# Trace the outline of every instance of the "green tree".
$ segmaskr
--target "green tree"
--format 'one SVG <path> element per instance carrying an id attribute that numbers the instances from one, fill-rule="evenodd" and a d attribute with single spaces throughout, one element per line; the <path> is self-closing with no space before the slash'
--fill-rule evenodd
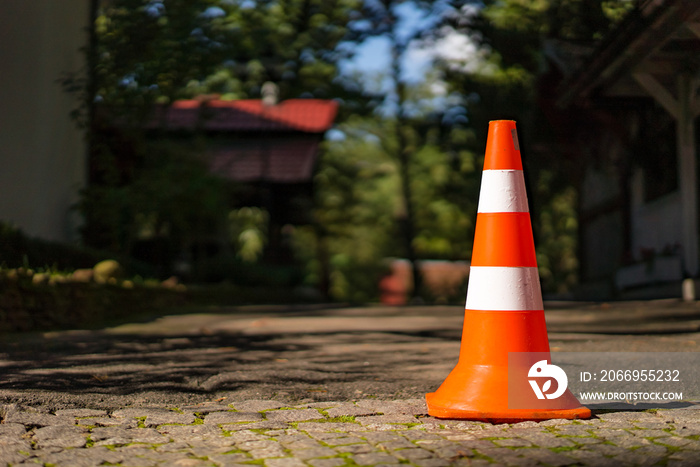
<path id="1" fill-rule="evenodd" d="M 484 2 L 483 8 L 473 10 L 469 15 L 453 19 L 451 26 L 442 30 L 443 36 L 462 35 L 475 47 L 472 54 L 460 60 L 444 60 L 441 66 L 452 89 L 466 96 L 474 96 L 468 103 L 468 115 L 476 136 L 472 150 L 483 152 L 488 120 L 507 118 L 517 120 L 522 142 L 523 154 L 537 246 L 540 273 L 545 291 L 563 292 L 576 282 L 577 261 L 576 250 L 577 221 L 576 214 L 578 177 L 582 172 L 580 160 L 537 148 L 542 147 L 551 148 L 557 137 L 550 120 L 542 111 L 542 98 L 553 92 L 542 79 L 550 70 L 552 63 L 547 59 L 546 51 L 594 45 L 609 32 L 632 6 L 633 2 L 621 0 L 493 0 Z"/>
<path id="2" fill-rule="evenodd" d="M 412 295 L 418 298 L 422 293 L 422 280 L 418 263 L 419 255 L 417 241 L 418 235 L 418 225 L 416 203 L 412 177 L 413 167 L 421 140 L 414 124 L 427 116 L 420 114 L 420 108 L 412 98 L 410 86 L 405 77 L 404 65 L 409 49 L 432 35 L 447 18 L 468 1 L 376 0 L 364 1 L 360 11 L 362 16 L 350 27 L 349 39 L 360 42 L 371 37 L 381 37 L 388 41 L 390 52 L 390 59 L 386 76 L 391 84 L 391 92 L 384 102 L 385 110 L 391 115 L 385 118 L 389 137 L 383 139 L 384 149 L 396 161 L 399 180 L 398 186 L 400 206 L 396 214 L 404 256 L 409 260 L 412 266 L 413 282 Z M 402 22 L 402 9 L 408 8 L 419 14 L 422 24 L 418 26 L 408 26 Z"/>
<path id="3" fill-rule="evenodd" d="M 103 0 L 96 2 L 92 47 L 87 52 L 90 69 L 88 81 L 71 75 L 65 79 L 66 90 L 82 93 L 84 106 L 74 114 L 79 123 L 87 128 L 92 151 L 94 184 L 84 191 L 79 207 L 86 219 L 84 237 L 88 243 L 122 253 L 130 253 L 135 239 L 144 232 L 171 238 L 175 243 L 202 236 L 197 225 L 210 225 L 229 195 L 204 169 L 204 163 L 195 156 L 203 145 L 158 143 L 144 131 L 144 123 L 150 120 L 156 105 L 168 105 L 178 99 L 210 93 L 220 94 L 225 98 L 259 97 L 262 83 L 273 80 L 280 86 L 282 97 L 346 97 L 352 94 L 337 79 L 337 61 L 348 55 L 338 45 L 346 33 L 346 24 L 353 9 L 359 5 L 357 0 L 272 0 L 251 2 L 218 0 Z M 193 196 L 182 203 L 183 192 Z M 362 101 L 355 91 L 353 103 Z"/>

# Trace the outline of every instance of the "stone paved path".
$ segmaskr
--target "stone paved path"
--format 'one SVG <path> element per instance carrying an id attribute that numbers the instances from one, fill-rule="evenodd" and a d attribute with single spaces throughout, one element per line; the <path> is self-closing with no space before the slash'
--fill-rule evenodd
<path id="1" fill-rule="evenodd" d="M 8 405 L 2 407 L 3 422 L 0 426 L 0 458 L 2 465 L 23 466 L 97 466 L 101 465 L 142 466 L 228 466 L 261 465 L 272 467 L 331 467 L 351 465 L 371 466 L 404 464 L 422 467 L 507 465 L 520 466 L 560 466 L 579 465 L 602 466 L 641 465 L 696 466 L 700 460 L 700 417 L 697 409 L 676 409 L 647 412 L 621 412 L 601 414 L 590 420 L 573 421 L 555 420 L 496 425 L 486 423 L 437 419 L 427 416 L 424 402 L 420 399 L 393 401 L 362 399 L 357 401 L 320 402 L 289 406 L 270 400 L 214 401 L 191 406 L 126 408 L 113 411 L 86 409 L 63 409 L 51 413 Z"/>
<path id="2" fill-rule="evenodd" d="M 97 331 L 73 331 L 11 337 L 0 343 L 0 466 L 218 466 L 243 465 L 327 467 L 361 465 L 459 466 L 464 465 L 563 466 L 585 465 L 596 466 L 655 465 L 666 466 L 700 466 L 700 406 L 642 411 L 598 411 L 592 420 L 531 422 L 497 425 L 486 423 L 436 419 L 427 415 L 423 394 L 436 389 L 455 363 L 463 319 L 459 307 L 418 307 L 308 310 L 250 309 L 174 316 Z M 668 303 L 573 307 L 550 311 L 547 316 L 551 351 L 697 351 L 700 305 L 684 306 Z"/>

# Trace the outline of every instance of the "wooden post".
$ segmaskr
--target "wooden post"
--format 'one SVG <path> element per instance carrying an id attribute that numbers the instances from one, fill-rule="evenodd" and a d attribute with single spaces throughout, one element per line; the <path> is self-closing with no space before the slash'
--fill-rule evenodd
<path id="1" fill-rule="evenodd" d="M 677 99 L 649 73 L 634 73 L 633 77 L 647 92 L 673 116 L 676 121 L 676 133 L 678 164 L 678 176 L 681 199 L 682 218 L 681 233 L 683 252 L 684 273 L 695 278 L 698 274 L 699 253 L 698 242 L 698 217 L 696 145 L 694 120 L 699 111 L 695 101 L 695 95 L 699 82 L 692 74 L 686 72 L 679 75 L 676 82 L 677 90 Z"/>
<path id="2" fill-rule="evenodd" d="M 694 119 L 695 115 L 694 108 L 694 99 L 697 81 L 688 73 L 684 73 L 677 77 L 678 105 L 678 113 L 676 121 L 679 187 L 682 201 L 682 231 L 684 264 L 686 273 L 693 277 L 698 276 L 698 216 L 696 160 L 696 152 Z"/>

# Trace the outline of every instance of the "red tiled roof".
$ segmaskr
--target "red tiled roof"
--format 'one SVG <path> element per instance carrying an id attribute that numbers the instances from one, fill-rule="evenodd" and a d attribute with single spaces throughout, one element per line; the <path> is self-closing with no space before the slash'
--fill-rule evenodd
<path id="1" fill-rule="evenodd" d="M 282 183 L 292 183 L 307 182 L 311 180 L 313 167 L 318 147 L 318 141 L 312 137 L 302 138 L 277 138 L 265 141 L 258 140 L 236 141 L 235 145 L 228 147 L 222 147 L 209 151 L 210 170 L 217 175 L 240 182 L 249 182 L 261 180 Z"/>
<path id="2" fill-rule="evenodd" d="M 218 100 L 183 100 L 174 102 L 171 106 L 158 108 L 156 115 L 146 127 L 153 128 L 162 127 L 173 130 L 191 130 L 197 128 L 212 131 L 295 131 L 313 133 L 322 133 L 330 128 L 337 113 L 338 105 L 336 101 L 316 99 L 290 99 L 273 106 L 263 105 L 262 100 L 254 99 L 228 101 Z"/>

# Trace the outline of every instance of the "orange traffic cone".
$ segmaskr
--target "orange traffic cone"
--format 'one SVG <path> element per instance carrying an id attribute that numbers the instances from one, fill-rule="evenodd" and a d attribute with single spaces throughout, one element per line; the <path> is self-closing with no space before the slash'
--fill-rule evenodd
<path id="1" fill-rule="evenodd" d="M 426 395 L 429 414 L 436 417 L 494 421 L 500 422 L 560 418 L 573 419 L 590 417 L 590 410 L 582 406 L 566 386 L 566 374 L 551 363 L 549 346 L 518 140 L 514 121 L 491 121 L 489 128 L 477 217 L 459 362 L 437 391 Z M 547 383 L 541 377 L 560 375 L 564 378 L 555 378 L 557 391 L 551 393 L 552 379 Z M 556 374 L 549 372 L 552 367 Z"/>

